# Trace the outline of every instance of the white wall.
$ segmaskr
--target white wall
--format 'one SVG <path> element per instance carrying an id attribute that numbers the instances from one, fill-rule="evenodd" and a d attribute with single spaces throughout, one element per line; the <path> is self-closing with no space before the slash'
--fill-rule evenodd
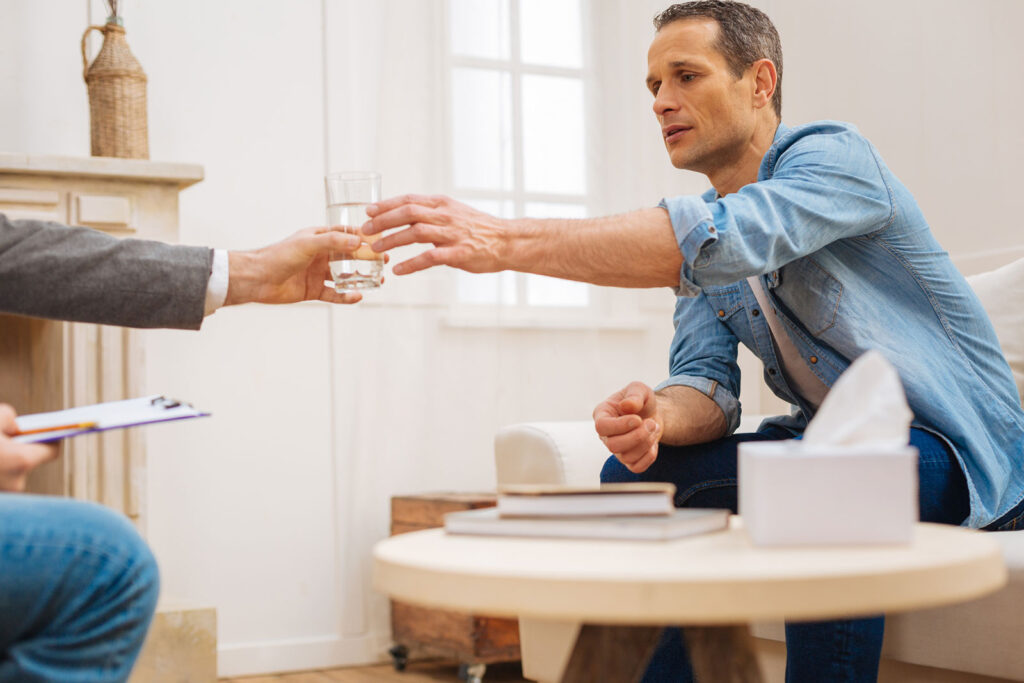
<path id="1" fill-rule="evenodd" d="M 221 311 L 207 320 L 201 334 L 171 331 L 147 333 L 148 389 L 186 398 L 214 413 L 210 420 L 149 430 L 149 537 L 163 568 L 163 594 L 217 606 L 221 673 L 226 675 L 371 661 L 381 656 L 387 641 L 385 602 L 368 590 L 368 552 L 373 542 L 387 533 L 389 496 L 397 492 L 493 488 L 492 437 L 498 426 L 526 419 L 586 418 L 597 401 L 635 377 L 656 383 L 665 372 L 671 297 L 666 290 L 646 300 L 650 323 L 629 331 L 468 328 L 448 322 L 450 278 L 434 273 L 390 282 L 360 307 L 332 309 L 313 304 L 281 308 L 254 306 Z M 409 0 L 371 4 L 348 0 L 304 0 L 282 6 L 238 0 L 213 3 L 190 0 L 172 3 L 129 3 L 125 13 L 130 45 L 149 75 L 149 122 L 152 159 L 202 163 L 207 179 L 182 194 L 182 241 L 234 248 L 256 246 L 322 220 L 322 176 L 326 169 L 379 168 L 388 193 L 440 190 L 436 42 L 438 3 Z M 87 155 L 88 116 L 77 45 L 90 8 L 77 0 L 44 5 L 1 0 L 0 49 L 19 49 L 1 64 L 0 87 L 17 93 L 0 111 L 0 149 L 30 153 Z M 94 24 L 103 18 L 97 2 L 91 9 Z M 45 114 L 60 116 L 59 124 L 45 124 Z"/>
<path id="2" fill-rule="evenodd" d="M 1024 78 L 1024 52 L 1018 30 L 1024 20 L 1024 3 L 1007 0 L 988 0 L 968 3 L 957 0 L 824 0 L 768 0 L 766 8 L 778 26 L 785 52 L 784 119 L 791 124 L 825 118 L 853 121 L 874 143 L 891 169 L 913 192 L 941 243 L 959 260 L 984 252 L 1024 251 L 1024 231 L 1016 223 L 1019 192 L 1019 160 L 1024 151 L 1024 133 L 1017 114 L 1024 102 L 1018 83 Z"/>
<path id="3" fill-rule="evenodd" d="M 387 532 L 388 497 L 397 492 L 485 489 L 494 485 L 490 442 L 496 427 L 520 420 L 586 418 L 596 402 L 631 379 L 658 382 L 665 372 L 672 298 L 666 291 L 645 293 L 631 300 L 641 324 L 634 330 L 466 328 L 450 322 L 450 277 L 442 271 L 389 281 L 359 307 L 331 308 L 314 304 L 226 309 L 208 319 L 202 332 L 148 332 L 149 389 L 186 398 L 215 413 L 211 420 L 149 428 L 149 539 L 161 561 L 165 594 L 217 606 L 222 675 L 355 663 L 379 658 L 387 641 L 384 601 L 368 589 L 369 547 Z M 127 3 L 128 42 L 148 73 L 151 158 L 203 164 L 207 179 L 182 194 L 182 241 L 234 248 L 257 246 L 323 219 L 321 175 L 328 169 L 371 167 L 383 172 L 386 194 L 440 189 L 437 37 L 439 0 L 297 0 L 284 4 L 236 0 Z M 1016 116 L 1024 59 L 1011 27 L 1019 25 L 1024 6 L 1004 0 L 964 3 L 945 0 L 844 2 L 815 0 L 766 0 L 760 3 L 776 19 L 786 48 L 785 120 L 791 124 L 826 116 L 856 122 L 920 200 L 940 239 L 958 256 L 1020 247 L 1014 215 L 1016 156 L 1024 151 Z M 78 155 L 88 154 L 88 113 L 77 42 L 88 20 L 101 22 L 100 2 L 0 0 L 0 151 Z M 594 104 L 606 110 L 605 124 L 590 137 L 600 195 L 608 212 L 655 203 L 661 195 L 703 188 L 703 179 L 671 170 L 664 157 L 643 84 L 651 17 L 664 3 L 647 0 L 592 0 L 589 11 L 598 18 L 600 80 Z M 757 409 L 756 371 L 744 377 L 747 408 Z"/>

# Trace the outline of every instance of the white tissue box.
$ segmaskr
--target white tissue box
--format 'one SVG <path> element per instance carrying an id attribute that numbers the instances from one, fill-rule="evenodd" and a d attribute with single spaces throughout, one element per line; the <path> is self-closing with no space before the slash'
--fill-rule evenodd
<path id="1" fill-rule="evenodd" d="M 739 443 L 738 484 L 739 512 L 752 541 L 757 545 L 862 544 L 909 544 L 918 515 L 917 449 L 913 447 L 829 446 L 807 445 L 798 440 Z"/>

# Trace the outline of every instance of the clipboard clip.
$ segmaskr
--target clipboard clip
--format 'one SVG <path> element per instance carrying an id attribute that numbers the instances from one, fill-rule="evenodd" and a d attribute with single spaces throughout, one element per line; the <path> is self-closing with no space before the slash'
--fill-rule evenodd
<path id="1" fill-rule="evenodd" d="M 182 402 L 172 399 L 170 399 L 164 396 L 157 396 L 152 399 L 150 403 L 156 407 L 161 407 L 165 409 L 169 409 L 182 406 Z"/>

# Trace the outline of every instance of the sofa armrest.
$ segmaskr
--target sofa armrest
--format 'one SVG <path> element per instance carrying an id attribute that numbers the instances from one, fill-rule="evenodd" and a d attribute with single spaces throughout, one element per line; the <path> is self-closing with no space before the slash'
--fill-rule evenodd
<path id="1" fill-rule="evenodd" d="M 546 484 L 595 485 L 599 483 L 600 471 L 609 454 L 594 430 L 592 420 L 519 423 L 502 428 L 495 435 L 495 459 L 498 485 L 515 484 Z"/>
<path id="2" fill-rule="evenodd" d="M 513 424 L 500 429 L 494 437 L 497 485 L 516 484 L 598 485 L 601 468 L 610 454 L 595 432 L 592 420 L 574 421 L 550 421 Z M 764 416 L 750 415 L 743 418 L 739 431 L 755 431 Z"/>

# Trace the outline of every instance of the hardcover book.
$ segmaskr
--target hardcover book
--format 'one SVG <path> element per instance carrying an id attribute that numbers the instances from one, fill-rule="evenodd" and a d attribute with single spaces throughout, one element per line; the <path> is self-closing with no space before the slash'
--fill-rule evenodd
<path id="1" fill-rule="evenodd" d="M 501 487 L 498 492 L 497 509 L 502 517 L 593 516 L 607 516 L 670 515 L 674 512 L 673 498 L 676 487 L 670 483 L 616 483 L 590 487 L 546 485 L 512 485 Z"/>
<path id="2" fill-rule="evenodd" d="M 726 529 L 730 511 L 711 509 L 678 509 L 667 515 L 587 517 L 502 517 L 496 507 L 448 513 L 445 517 L 446 533 L 457 534 L 594 539 L 647 540 L 666 540 Z"/>

